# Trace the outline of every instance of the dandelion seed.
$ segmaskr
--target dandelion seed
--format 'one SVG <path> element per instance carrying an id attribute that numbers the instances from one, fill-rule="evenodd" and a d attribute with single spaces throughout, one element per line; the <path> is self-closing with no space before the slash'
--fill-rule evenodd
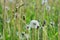
<path id="1" fill-rule="evenodd" d="M 29 39 L 29 34 L 25 34 L 26 39 Z"/>
<path id="2" fill-rule="evenodd" d="M 48 0 L 42 0 L 42 5 L 46 4 L 47 2 L 48 4 Z"/>
<path id="3" fill-rule="evenodd" d="M 50 6 L 48 5 L 46 5 L 46 10 L 50 11 Z"/>
<path id="4" fill-rule="evenodd" d="M 55 23 L 52 21 L 50 23 L 53 27 Z"/>
<path id="5" fill-rule="evenodd" d="M 5 6 L 5 8 L 7 11 L 11 9 L 7 6 Z"/>
<path id="6" fill-rule="evenodd" d="M 30 29 L 29 25 L 26 25 L 26 29 L 29 30 L 30 30 Z"/>

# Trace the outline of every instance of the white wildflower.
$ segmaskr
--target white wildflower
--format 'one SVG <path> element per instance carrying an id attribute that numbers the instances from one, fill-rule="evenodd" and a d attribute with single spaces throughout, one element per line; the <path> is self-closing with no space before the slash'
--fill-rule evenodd
<path id="1" fill-rule="evenodd" d="M 39 27 L 39 22 L 36 20 L 32 20 L 29 25 L 31 28 L 35 28 Z"/>
<path id="2" fill-rule="evenodd" d="M 50 11 L 50 6 L 48 5 L 46 5 L 46 10 Z"/>
<path id="3" fill-rule="evenodd" d="M 48 3 L 48 0 L 42 0 L 42 5 Z"/>

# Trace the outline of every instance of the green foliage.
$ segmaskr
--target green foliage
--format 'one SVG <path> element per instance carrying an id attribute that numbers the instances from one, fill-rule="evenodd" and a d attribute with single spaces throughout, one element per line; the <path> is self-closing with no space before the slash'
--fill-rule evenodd
<path id="1" fill-rule="evenodd" d="M 0 31 L 2 34 L 3 30 L 3 20 L 0 16 Z"/>
<path id="2" fill-rule="evenodd" d="M 0 3 L 0 14 L 2 14 L 2 5 Z"/>

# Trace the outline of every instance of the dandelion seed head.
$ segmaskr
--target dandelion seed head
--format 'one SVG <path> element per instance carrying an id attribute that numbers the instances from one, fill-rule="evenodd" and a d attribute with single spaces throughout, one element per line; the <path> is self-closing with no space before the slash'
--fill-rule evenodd
<path id="1" fill-rule="evenodd" d="M 39 27 L 39 22 L 36 20 L 32 20 L 29 25 L 31 28 L 35 28 Z"/>
<path id="2" fill-rule="evenodd" d="M 48 2 L 48 0 L 42 0 L 42 5 L 49 3 Z"/>

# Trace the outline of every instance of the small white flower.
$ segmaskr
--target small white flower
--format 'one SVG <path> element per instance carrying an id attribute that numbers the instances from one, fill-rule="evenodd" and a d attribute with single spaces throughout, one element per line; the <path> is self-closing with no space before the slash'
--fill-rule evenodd
<path id="1" fill-rule="evenodd" d="M 39 27 L 39 22 L 36 20 L 32 20 L 29 25 L 31 28 L 35 28 Z"/>
<path id="2" fill-rule="evenodd" d="M 48 3 L 48 0 L 42 0 L 42 5 Z"/>
<path id="3" fill-rule="evenodd" d="M 25 36 L 28 40 L 29 37 L 29 34 L 25 34 Z"/>
<path id="4" fill-rule="evenodd" d="M 46 10 L 50 11 L 50 6 L 48 5 L 46 5 Z"/>
<path id="5" fill-rule="evenodd" d="M 11 9 L 7 6 L 5 6 L 6 11 L 7 10 L 9 10 Z"/>
<path id="6" fill-rule="evenodd" d="M 53 27 L 55 25 L 54 21 L 51 21 L 50 23 Z"/>

